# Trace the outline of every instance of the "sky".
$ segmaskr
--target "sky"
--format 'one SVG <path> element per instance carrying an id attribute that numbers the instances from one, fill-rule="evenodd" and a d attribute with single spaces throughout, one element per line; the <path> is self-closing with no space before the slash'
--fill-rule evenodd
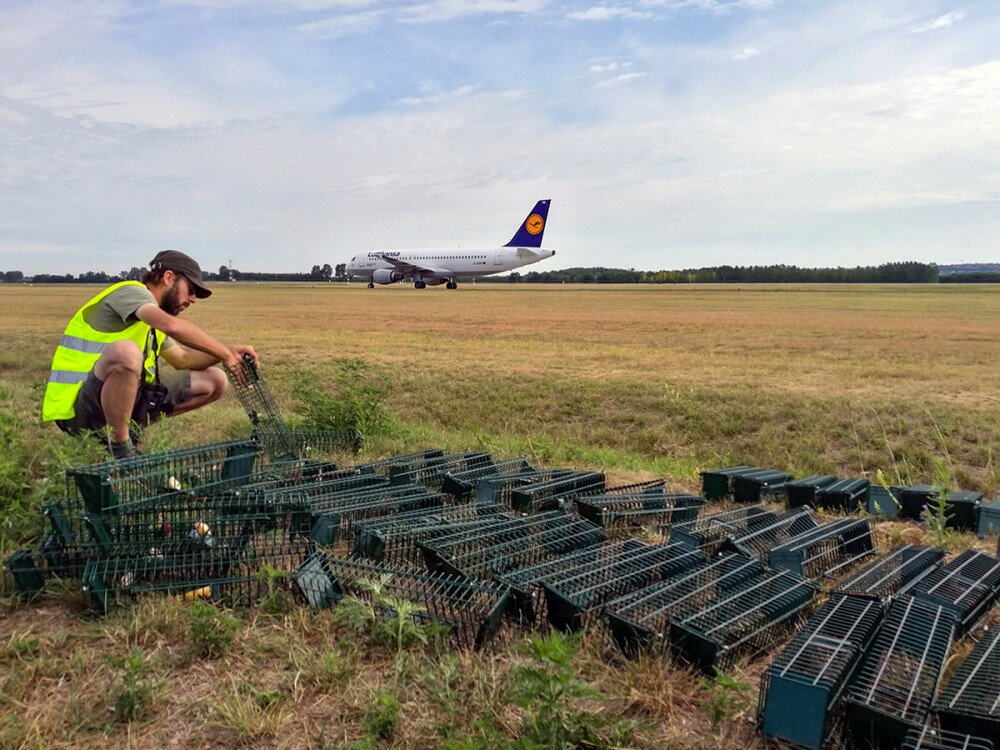
<path id="1" fill-rule="evenodd" d="M 161 248 L 183 249 L 211 271 L 224 264 L 246 271 L 303 271 L 371 249 L 496 246 L 507 242 L 537 199 L 552 198 L 544 245 L 558 252 L 535 270 L 597 265 L 648 270 L 783 263 L 814 267 L 867 265 L 903 260 L 945 263 L 1000 261 L 1000 3 L 932 0 L 629 0 L 409 0 L 2 0 L 0 15 L 0 270 L 46 273 L 114 272 L 146 264 Z"/>

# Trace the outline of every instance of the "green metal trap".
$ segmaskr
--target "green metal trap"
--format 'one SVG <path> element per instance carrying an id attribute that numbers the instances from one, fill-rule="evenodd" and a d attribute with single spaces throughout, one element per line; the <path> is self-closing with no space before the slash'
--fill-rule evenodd
<path id="1" fill-rule="evenodd" d="M 717 551 L 726 539 L 772 525 L 780 522 L 779 515 L 761 505 L 752 505 L 709 515 L 701 515 L 693 520 L 672 524 L 668 527 L 670 541 L 684 544 L 691 549 L 701 549 L 711 554 Z"/>
<path id="2" fill-rule="evenodd" d="M 800 507 L 777 515 L 768 523 L 755 523 L 753 527 L 738 532 L 724 539 L 719 548 L 722 551 L 730 551 L 766 559 L 770 550 L 781 543 L 807 533 L 816 528 L 819 520 L 809 507 Z"/>
<path id="3" fill-rule="evenodd" d="M 858 746 L 869 746 L 883 750 L 897 750 L 909 730 L 923 727 L 926 722 L 944 664 L 951 646 L 954 632 L 954 623 L 946 609 L 909 596 L 893 603 L 873 644 L 866 654 L 860 668 L 851 681 L 845 703 L 846 713 L 845 727 L 851 740 Z"/>
<path id="4" fill-rule="evenodd" d="M 919 729 L 912 729 L 908 732 L 899 750 L 994 750 L 994 742 L 984 737 L 967 734 L 961 731 L 951 731 L 925 726 Z M 1000 738 L 1000 735 L 994 735 L 995 738 Z"/>
<path id="5" fill-rule="evenodd" d="M 512 488 L 510 494 L 510 505 L 516 512 L 531 513 L 560 507 L 564 499 L 582 492 L 599 491 L 605 489 L 605 477 L 603 473 L 593 472 L 574 472 L 569 475 L 537 482 Z"/>
<path id="6" fill-rule="evenodd" d="M 479 480 L 486 477 L 516 476 L 520 474 L 539 471 L 538 469 L 524 457 L 500 462 L 494 462 L 458 471 L 449 471 L 444 474 L 441 483 L 441 491 L 451 495 L 457 502 L 474 498 Z"/>
<path id="7" fill-rule="evenodd" d="M 933 604 L 942 605 L 953 619 L 960 634 L 970 631 L 989 611 L 1000 596 L 1000 558 L 975 550 L 969 549 L 939 568 L 932 571 L 915 585 L 911 591 L 913 596 Z"/>
<path id="8" fill-rule="evenodd" d="M 943 728 L 954 731 L 968 731 L 986 738 L 1000 738 L 1000 630 L 986 631 L 952 676 L 934 705 L 934 710 Z"/>
<path id="9" fill-rule="evenodd" d="M 821 490 L 833 484 L 838 481 L 836 477 L 831 475 L 815 475 L 796 480 L 788 483 L 786 487 L 787 505 L 789 509 L 806 506 L 814 508 L 819 508 L 817 493 Z"/>
<path id="10" fill-rule="evenodd" d="M 249 355 L 245 355 L 243 361 L 235 369 L 225 368 L 232 389 L 249 418 L 254 434 L 262 446 L 263 454 L 269 458 L 287 457 L 291 458 L 299 456 L 298 447 L 291 430 L 283 419 L 276 402 L 267 384 Z"/>
<path id="11" fill-rule="evenodd" d="M 894 547 L 857 571 L 838 585 L 834 592 L 853 596 L 874 598 L 884 603 L 907 592 L 919 581 L 938 566 L 943 559 L 945 553 L 940 548 L 906 544 Z"/>
<path id="12" fill-rule="evenodd" d="M 375 599 L 372 588 L 377 586 L 382 596 L 417 604 L 420 610 L 412 615 L 417 622 L 433 621 L 447 627 L 455 644 L 463 648 L 482 648 L 500 629 L 509 591 L 505 586 L 488 583 L 474 583 L 455 577 L 400 570 L 359 559 L 339 559 L 318 551 L 309 557 L 295 573 L 294 579 L 304 599 L 315 609 L 333 606 L 345 596 L 354 596 L 380 606 L 386 606 Z M 385 609 L 384 616 L 396 616 L 394 611 Z"/>
<path id="13" fill-rule="evenodd" d="M 867 506 L 870 489 L 870 482 L 865 479 L 842 479 L 820 489 L 817 493 L 817 501 L 822 509 L 850 513 L 856 513 L 859 509 Z"/>
<path id="14" fill-rule="evenodd" d="M 641 492 L 630 494 L 602 494 L 577 496 L 575 500 L 576 510 L 580 515 L 605 528 L 634 528 L 644 526 L 668 527 L 674 523 L 682 523 L 696 519 L 700 510 L 705 504 L 705 500 L 699 496 L 682 493 L 657 493 Z"/>
<path id="15" fill-rule="evenodd" d="M 819 526 L 771 548 L 767 555 L 771 567 L 790 571 L 800 576 L 815 579 L 834 577 L 841 574 L 866 557 L 875 554 L 875 542 L 869 520 L 848 518 Z"/>
<path id="16" fill-rule="evenodd" d="M 793 478 L 790 473 L 769 469 L 760 469 L 755 471 L 743 472 L 733 474 L 733 500 L 738 503 L 758 503 L 766 501 L 777 501 L 784 495 L 786 486 Z"/>
<path id="17" fill-rule="evenodd" d="M 758 712 L 758 724 L 763 734 L 781 742 L 813 750 L 821 750 L 827 743 L 839 718 L 841 697 L 865 650 L 870 644 L 883 618 L 882 604 L 872 599 L 838 595 L 832 597 L 812 615 L 803 628 L 775 659 L 762 676 Z"/>
<path id="18" fill-rule="evenodd" d="M 701 471 L 702 483 L 702 494 L 707 501 L 721 500 L 732 495 L 732 478 L 737 474 L 748 471 L 755 471 L 759 469 L 744 465 Z"/>

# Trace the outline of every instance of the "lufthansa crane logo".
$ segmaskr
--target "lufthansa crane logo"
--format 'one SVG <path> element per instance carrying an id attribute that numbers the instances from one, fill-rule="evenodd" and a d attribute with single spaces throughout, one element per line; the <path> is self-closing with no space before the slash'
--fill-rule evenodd
<path id="1" fill-rule="evenodd" d="M 525 221 L 525 227 L 529 234 L 536 235 L 540 233 L 544 226 L 544 220 L 539 214 L 533 214 Z"/>

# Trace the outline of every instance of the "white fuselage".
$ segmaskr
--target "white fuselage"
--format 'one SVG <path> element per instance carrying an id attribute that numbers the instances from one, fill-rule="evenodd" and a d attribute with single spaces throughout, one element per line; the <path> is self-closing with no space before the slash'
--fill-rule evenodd
<path id="1" fill-rule="evenodd" d="M 417 276 L 428 277 L 461 277 L 480 276 L 509 271 L 553 256 L 555 251 L 542 248 L 500 247 L 485 249 L 447 249 L 374 250 L 354 256 L 347 264 L 346 270 L 349 275 L 371 278 L 375 270 L 395 270 L 399 268 L 383 258 L 383 256 L 428 270 L 420 273 L 406 273 L 406 279 Z"/>

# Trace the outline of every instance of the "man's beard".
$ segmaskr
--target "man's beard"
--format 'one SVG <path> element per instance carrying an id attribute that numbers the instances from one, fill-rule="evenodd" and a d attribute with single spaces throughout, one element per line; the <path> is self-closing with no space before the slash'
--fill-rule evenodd
<path id="1" fill-rule="evenodd" d="M 159 306 L 163 311 L 172 316 L 177 316 L 185 307 L 181 295 L 179 279 L 165 294 L 159 304 Z"/>

